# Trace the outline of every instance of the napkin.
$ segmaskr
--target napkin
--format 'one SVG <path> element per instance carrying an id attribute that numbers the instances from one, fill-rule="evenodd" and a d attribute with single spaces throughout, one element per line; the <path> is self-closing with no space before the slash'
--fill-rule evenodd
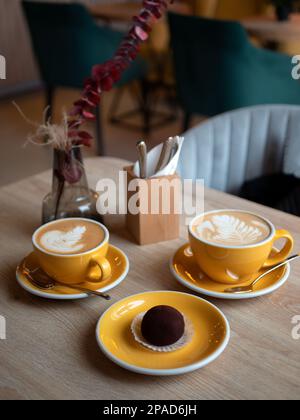
<path id="1" fill-rule="evenodd" d="M 155 172 L 163 147 L 163 142 L 151 150 L 147 155 L 147 178 L 161 177 L 166 176 L 174 175 L 176 172 L 182 148 L 184 141 L 184 137 L 177 137 L 178 141 L 178 148 L 177 152 L 168 164 L 158 172 Z M 135 176 L 138 177 L 140 176 L 139 163 L 138 160 L 134 165 L 133 171 Z"/>

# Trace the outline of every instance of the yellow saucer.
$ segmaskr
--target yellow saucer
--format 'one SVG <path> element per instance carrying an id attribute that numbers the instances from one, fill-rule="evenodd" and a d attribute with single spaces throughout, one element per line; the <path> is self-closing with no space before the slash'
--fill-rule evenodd
<path id="1" fill-rule="evenodd" d="M 76 290 L 68 288 L 68 286 L 57 285 L 52 290 L 42 290 L 32 284 L 22 272 L 21 267 L 25 263 L 26 267 L 32 269 L 38 266 L 35 254 L 33 252 L 25 258 L 17 269 L 16 274 L 17 280 L 21 287 L 30 293 L 37 296 L 48 299 L 69 300 L 83 299 L 88 297 L 87 293 L 78 292 L 77 294 Z M 111 245 L 110 244 L 107 256 L 112 268 L 112 273 L 110 278 L 96 285 L 97 290 L 101 292 L 106 292 L 116 287 L 127 277 L 129 270 L 129 262 L 127 256 L 118 248 Z M 86 283 L 84 282 L 79 285 L 91 289 L 91 283 Z"/>
<path id="2" fill-rule="evenodd" d="M 171 271 L 177 280 L 183 285 L 194 291 L 207 296 L 218 298 L 239 300 L 259 297 L 269 294 L 280 288 L 288 279 L 290 272 L 290 266 L 289 264 L 269 274 L 257 284 L 252 292 L 243 294 L 228 294 L 224 292 L 225 289 L 233 285 L 225 285 L 214 281 L 201 271 L 196 262 L 189 244 L 186 244 L 180 248 L 170 262 L 170 267 Z M 254 280 L 260 275 L 268 269 L 263 269 L 254 275 L 252 279 Z M 251 283 L 251 279 L 244 283 L 237 283 L 236 286 L 243 286 Z M 279 252 L 275 247 L 272 252 L 273 254 Z"/>
<path id="3" fill-rule="evenodd" d="M 106 356 L 121 367 L 141 374 L 161 376 L 176 375 L 190 372 L 203 367 L 215 360 L 225 350 L 230 338 L 230 328 L 227 320 L 220 310 L 210 303 L 196 296 L 177 292 L 164 291 L 160 292 L 147 292 L 129 297 L 113 305 L 103 314 L 98 323 L 96 331 L 97 342 Z M 159 353 L 148 349 L 135 341 L 131 331 L 131 323 L 138 314 L 146 311 L 157 305 L 167 305 L 174 307 L 187 317 L 194 327 L 193 339 L 185 347 L 170 353 Z"/>

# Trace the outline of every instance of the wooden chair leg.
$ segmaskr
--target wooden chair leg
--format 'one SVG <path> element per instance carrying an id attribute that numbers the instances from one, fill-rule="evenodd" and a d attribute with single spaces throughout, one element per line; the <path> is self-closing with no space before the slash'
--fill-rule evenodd
<path id="1" fill-rule="evenodd" d="M 53 112 L 53 108 L 54 98 L 55 89 L 51 86 L 47 86 L 46 91 L 46 104 L 47 108 L 46 117 L 46 121 L 51 121 Z"/>
<path id="2" fill-rule="evenodd" d="M 184 117 L 183 128 L 183 133 L 185 133 L 190 127 L 192 116 L 190 113 L 186 112 Z"/>
<path id="3" fill-rule="evenodd" d="M 122 86 L 124 87 L 118 87 L 115 92 L 113 98 L 109 111 L 108 115 L 108 119 L 112 125 L 118 123 L 118 113 L 120 106 L 121 101 L 126 88 L 126 86 Z"/>
<path id="4" fill-rule="evenodd" d="M 95 120 L 96 126 L 96 137 L 97 153 L 99 156 L 103 156 L 105 155 L 105 151 L 103 135 L 102 124 L 102 117 L 101 119 L 102 114 L 101 110 L 101 106 L 98 106 L 96 109 L 96 122 Z"/>

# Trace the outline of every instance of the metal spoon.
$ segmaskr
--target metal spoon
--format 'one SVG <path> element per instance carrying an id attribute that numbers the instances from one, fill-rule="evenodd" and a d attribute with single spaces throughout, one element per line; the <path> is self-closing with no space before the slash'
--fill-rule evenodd
<path id="1" fill-rule="evenodd" d="M 155 172 L 156 173 L 163 169 L 166 165 L 168 163 L 171 151 L 172 150 L 173 140 L 174 139 L 170 138 L 164 142 L 163 145 L 162 150 L 160 155 L 159 160 L 156 167 Z"/>
<path id="2" fill-rule="evenodd" d="M 143 141 L 139 141 L 137 144 L 137 148 L 139 161 L 140 173 L 140 178 L 142 179 L 146 179 L 147 175 L 147 147 L 145 142 Z"/>
<path id="3" fill-rule="evenodd" d="M 224 290 L 225 293 L 231 293 L 240 294 L 253 292 L 254 287 L 259 281 L 272 272 L 283 266 L 287 265 L 290 262 L 300 258 L 300 255 L 294 255 L 283 262 L 275 266 L 261 275 L 250 284 L 251 285 L 245 286 L 235 287 Z"/>
<path id="4" fill-rule="evenodd" d="M 179 146 L 179 137 L 177 136 L 174 138 L 172 138 L 172 145 L 168 162 L 167 164 L 169 164 L 176 154 L 178 150 Z"/>
<path id="5" fill-rule="evenodd" d="M 37 287 L 44 290 L 51 290 L 57 285 L 65 286 L 69 288 L 74 290 L 83 292 L 89 295 L 93 295 L 102 298 L 106 300 L 111 300 L 110 296 L 101 292 L 95 291 L 78 286 L 68 285 L 62 283 L 58 281 L 53 279 L 44 272 L 41 268 L 37 268 L 33 270 L 29 270 L 24 264 L 22 270 L 23 273 L 30 282 Z"/>

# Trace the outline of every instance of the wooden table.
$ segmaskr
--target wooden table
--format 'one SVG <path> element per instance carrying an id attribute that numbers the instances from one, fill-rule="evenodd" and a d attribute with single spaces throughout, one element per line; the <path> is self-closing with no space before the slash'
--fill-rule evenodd
<path id="1" fill-rule="evenodd" d="M 92 4 L 88 6 L 91 13 L 96 19 L 102 20 L 108 23 L 116 22 L 127 23 L 131 22 L 133 17 L 137 15 L 141 9 L 141 2 L 135 2 L 130 1 L 122 3 L 116 4 L 117 3 L 97 4 Z M 192 13 L 193 8 L 185 3 L 177 3 L 179 2 L 169 5 L 168 10 L 184 14 Z"/>
<path id="2" fill-rule="evenodd" d="M 251 35 L 257 37 L 264 42 L 291 42 L 300 40 L 300 15 L 294 14 L 289 22 L 278 22 L 275 18 L 266 16 L 257 16 L 241 20 L 240 22 Z M 141 4 L 136 2 L 129 1 L 127 2 L 118 4 L 114 3 L 110 4 L 95 4 L 89 5 L 89 9 L 92 15 L 96 18 L 104 21 L 108 23 L 117 22 L 127 23 L 131 21 L 133 16 L 138 14 L 141 8 Z M 181 14 L 194 15 L 196 6 L 192 3 L 188 4 L 184 2 L 180 3 L 175 2 L 174 4 L 169 5 L 168 10 Z"/>
<path id="3" fill-rule="evenodd" d="M 31 251 L 31 235 L 40 222 L 41 200 L 50 188 L 50 173 L 45 173 L 0 189 L 0 234 L 1 240 L 0 263 L 0 315 L 5 316 L 7 321 L 7 341 L 0 341 L 0 399 L 150 399 L 154 400 L 169 399 L 298 399 L 300 395 L 300 342 L 292 339 L 292 317 L 300 314 L 300 264 L 294 263 L 288 284 L 271 296 L 248 301 L 227 301 L 208 299 L 222 309 L 231 323 L 232 335 L 230 345 L 220 359 L 203 370 L 179 377 L 155 378 L 140 376 L 122 369 L 108 360 L 98 348 L 95 339 L 95 327 L 98 319 L 110 303 L 95 298 L 71 302 L 56 302 L 40 299 L 23 291 L 15 282 L 15 269 L 20 260 Z M 112 243 L 120 247 L 128 254 L 131 264 L 131 271 L 125 282 L 111 293 L 114 301 L 142 291 L 166 289 L 188 291 L 176 283 L 168 269 L 168 261 L 177 248 L 187 240 L 187 230 L 183 225 L 181 239 L 158 245 L 139 247 L 130 241 L 121 219 L 115 216 L 106 220 L 112 232 Z M 293 232 L 296 240 L 296 249 L 300 250 L 300 224 L 298 218 L 212 190 L 206 190 L 206 209 L 227 208 L 239 208 L 257 212 L 269 218 L 279 227 L 284 227 Z M 115 159 L 92 158 L 86 161 L 91 187 L 102 177 L 117 177 L 118 171 L 126 163 Z"/>
<path id="4" fill-rule="evenodd" d="M 241 21 L 242 26 L 243 25 L 250 35 L 257 37 L 260 40 L 267 43 L 273 42 L 277 43 L 286 42 L 293 42 L 300 41 L 300 19 L 297 14 L 293 16 L 290 21 L 280 22 L 275 19 L 261 16 L 245 19 Z"/>

